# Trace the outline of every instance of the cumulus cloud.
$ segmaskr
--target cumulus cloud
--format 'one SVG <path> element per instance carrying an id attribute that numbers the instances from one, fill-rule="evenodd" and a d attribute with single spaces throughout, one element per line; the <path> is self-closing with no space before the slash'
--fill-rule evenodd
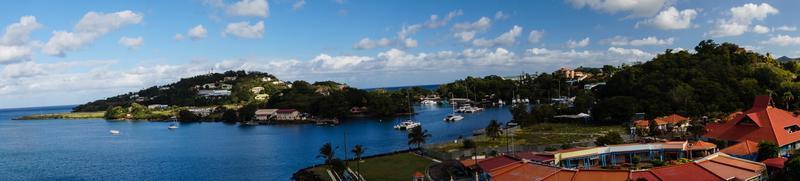
<path id="1" fill-rule="evenodd" d="M 509 18 L 511 16 L 507 14 L 502 11 L 497 11 L 495 14 L 494 19 L 497 20 L 505 20 Z"/>
<path id="2" fill-rule="evenodd" d="M 767 40 L 759 42 L 762 44 L 775 45 L 783 46 L 800 45 L 800 37 L 794 37 L 787 35 L 779 35 L 771 37 Z"/>
<path id="3" fill-rule="evenodd" d="M 234 23 L 229 23 L 226 27 L 225 31 L 222 35 L 227 35 L 229 34 L 240 38 L 257 39 L 263 37 L 264 29 L 264 24 L 262 20 L 257 23 L 252 25 L 245 21 Z"/>
<path id="4" fill-rule="evenodd" d="M 269 3 L 265 0 L 242 0 L 226 7 L 225 8 L 227 14 L 233 16 L 256 17 L 267 17 L 269 13 Z"/>
<path id="5" fill-rule="evenodd" d="M 737 36 L 741 35 L 750 30 L 750 26 L 755 19 L 759 21 L 763 20 L 770 15 L 774 15 L 779 13 L 779 10 L 766 3 L 756 4 L 748 3 L 738 7 L 734 7 L 730 9 L 730 17 L 727 19 L 721 19 L 717 20 L 714 28 L 706 34 L 715 37 Z"/>
<path id="6" fill-rule="evenodd" d="M 143 37 L 139 36 L 140 37 L 131 38 L 133 37 L 124 37 L 124 36 L 119 39 L 118 43 L 122 45 L 127 47 L 129 49 L 136 49 L 144 43 Z"/>
<path id="7" fill-rule="evenodd" d="M 29 36 L 30 32 L 40 28 L 42 25 L 37 22 L 35 16 L 24 16 L 20 18 L 18 23 L 14 23 L 6 27 L 5 33 L 0 41 L 0 44 L 9 45 L 22 45 L 27 44 L 29 40 Z"/>
<path id="8" fill-rule="evenodd" d="M 41 24 L 37 23 L 35 16 L 24 16 L 19 19 L 19 22 L 11 24 L 6 27 L 5 32 L 0 40 L 0 65 L 18 62 L 26 61 L 31 59 L 33 43 L 29 41 L 29 33 L 41 27 Z"/>
<path id="9" fill-rule="evenodd" d="M 579 41 L 572 40 L 568 40 L 567 45 L 568 48 L 575 48 L 584 47 L 588 46 L 590 42 L 590 38 L 588 37 L 585 38 Z"/>
<path id="10" fill-rule="evenodd" d="M 382 38 L 378 40 L 372 40 L 368 38 L 364 38 L 359 41 L 359 42 L 355 44 L 353 48 L 358 49 L 371 49 L 377 47 L 383 47 L 390 46 L 392 42 L 387 38 Z"/>
<path id="11" fill-rule="evenodd" d="M 453 36 L 460 41 L 464 42 L 468 42 L 474 39 L 477 33 L 485 32 L 491 25 L 491 19 L 486 17 L 482 17 L 474 22 L 467 22 L 455 24 L 452 29 L 453 29 Z"/>
<path id="12" fill-rule="evenodd" d="M 541 40 L 544 35 L 544 31 L 542 30 L 532 30 L 529 34 L 528 38 L 528 42 L 531 43 L 537 43 L 541 41 Z"/>
<path id="13" fill-rule="evenodd" d="M 508 31 L 493 39 L 486 39 L 482 38 L 473 40 L 472 43 L 473 45 L 481 47 L 502 46 L 509 46 L 513 45 L 516 41 L 517 38 L 522 34 L 523 28 L 519 26 L 515 25 L 512 29 Z"/>
<path id="14" fill-rule="evenodd" d="M 302 9 L 306 3 L 305 0 L 300 0 L 296 1 L 292 6 L 292 9 L 295 11 Z"/>
<path id="15" fill-rule="evenodd" d="M 798 28 L 794 26 L 790 26 L 784 25 L 776 28 L 774 28 L 775 30 L 784 31 L 796 31 L 797 29 Z"/>
<path id="16" fill-rule="evenodd" d="M 752 30 L 755 33 L 762 34 L 769 33 L 771 31 L 770 28 L 762 25 L 755 25 Z"/>
<path id="17" fill-rule="evenodd" d="M 102 36 L 110 32 L 120 28 L 126 25 L 138 24 L 142 21 L 143 17 L 141 14 L 133 12 L 129 10 L 112 13 L 108 13 L 88 12 L 74 27 L 74 32 L 60 31 L 54 31 L 52 36 L 42 48 L 42 52 L 49 55 L 58 56 L 65 56 L 67 51 L 74 51 L 86 45 L 91 43 Z"/>
<path id="18" fill-rule="evenodd" d="M 646 17 L 654 15 L 665 6 L 667 5 L 668 1 L 666 0 L 565 0 L 570 4 L 579 9 L 584 7 L 588 7 L 594 10 L 600 11 L 613 14 L 621 12 L 626 12 L 630 13 L 627 17 Z"/>
<path id="19" fill-rule="evenodd" d="M 463 11 L 461 10 L 450 11 L 444 18 L 441 18 L 436 14 L 431 15 L 429 19 L 424 23 L 426 27 L 433 29 L 445 26 L 446 25 L 454 18 L 463 15 Z"/>
<path id="20" fill-rule="evenodd" d="M 207 30 L 202 26 L 204 25 L 198 25 L 194 27 L 190 29 L 189 29 L 187 34 L 190 39 L 193 40 L 199 40 L 204 38 L 207 37 Z M 179 36 L 176 36 L 176 40 L 177 38 Z"/>
<path id="21" fill-rule="evenodd" d="M 674 38 L 672 37 L 664 39 L 660 39 L 656 37 L 652 36 L 639 39 L 630 40 L 626 37 L 620 36 L 615 36 L 615 37 L 601 41 L 601 42 L 611 44 L 609 45 L 618 46 L 628 46 L 626 45 L 635 46 L 657 46 L 672 45 L 674 41 Z"/>
<path id="22" fill-rule="evenodd" d="M 690 27 L 693 19 L 697 16 L 697 11 L 693 9 L 687 9 L 679 11 L 674 7 L 670 7 L 658 13 L 656 16 L 637 23 L 635 26 L 637 28 L 641 25 L 651 26 L 659 29 L 666 30 L 670 30 L 685 29 Z"/>

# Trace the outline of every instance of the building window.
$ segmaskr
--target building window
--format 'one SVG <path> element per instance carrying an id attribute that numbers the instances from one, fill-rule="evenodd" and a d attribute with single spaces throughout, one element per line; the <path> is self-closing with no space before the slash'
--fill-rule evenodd
<path id="1" fill-rule="evenodd" d="M 784 129 L 789 133 L 793 133 L 799 131 L 800 131 L 800 126 L 796 125 L 792 125 L 792 126 L 785 127 Z"/>

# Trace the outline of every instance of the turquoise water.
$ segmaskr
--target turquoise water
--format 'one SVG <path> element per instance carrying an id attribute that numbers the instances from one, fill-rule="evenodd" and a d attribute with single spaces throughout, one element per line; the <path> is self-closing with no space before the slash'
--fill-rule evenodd
<path id="1" fill-rule="evenodd" d="M 397 120 L 360 119 L 347 121 L 337 126 L 295 125 L 276 125 L 245 127 L 220 123 L 205 123 L 183 124 L 176 130 L 167 130 L 169 123 L 137 121 L 74 120 L 51 120 L 19 121 L 11 119 L 22 115 L 70 111 L 70 106 L 0 110 L 0 180 L 288 180 L 297 169 L 323 162 L 316 158 L 320 145 L 332 141 L 338 155 L 342 158 L 343 136 L 346 131 L 348 147 L 360 143 L 366 148 L 365 156 L 408 148 L 406 132 L 391 129 Z M 492 118 L 504 122 L 512 118 L 507 108 L 492 108 L 480 113 L 466 115 L 464 120 L 453 123 L 446 123 L 441 119 L 451 111 L 451 107 L 427 106 L 416 106 L 418 114 L 410 118 L 421 122 L 432 135 L 431 142 L 449 141 L 460 136 L 469 136 L 473 130 L 485 127 Z M 121 130 L 121 134 L 115 137 L 109 134 L 110 129 Z"/>

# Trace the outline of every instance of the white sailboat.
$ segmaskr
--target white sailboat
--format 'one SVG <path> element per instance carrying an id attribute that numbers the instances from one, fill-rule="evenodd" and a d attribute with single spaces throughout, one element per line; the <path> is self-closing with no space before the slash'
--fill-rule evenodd
<path id="1" fill-rule="evenodd" d="M 119 130 L 115 130 L 111 129 L 113 130 L 109 130 L 109 133 L 113 135 L 119 135 L 121 132 Z"/>

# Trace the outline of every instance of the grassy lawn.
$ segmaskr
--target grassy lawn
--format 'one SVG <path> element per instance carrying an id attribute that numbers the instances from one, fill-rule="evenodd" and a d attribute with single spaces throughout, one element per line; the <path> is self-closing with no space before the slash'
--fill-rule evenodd
<path id="1" fill-rule="evenodd" d="M 512 145 L 545 145 L 571 143 L 592 140 L 596 137 L 612 131 L 624 134 L 625 128 L 621 126 L 600 126 L 583 124 L 561 123 L 542 123 L 518 129 L 514 134 Z M 481 135 L 470 138 L 475 142 L 478 147 L 504 147 L 510 139 L 504 135 L 493 140 L 484 135 Z M 438 144 L 434 147 L 437 151 L 446 152 L 450 150 L 462 148 L 462 143 L 454 143 L 450 142 L 448 143 Z"/>
<path id="2" fill-rule="evenodd" d="M 17 119 L 24 120 L 28 120 L 49 119 L 84 119 L 99 118 L 103 118 L 105 111 L 100 111 L 96 112 L 73 112 L 67 113 L 45 114 L 40 114 L 36 115 L 24 116 Z"/>
<path id="3" fill-rule="evenodd" d="M 365 159 L 363 163 L 360 163 L 360 171 L 367 180 L 382 180 L 391 181 L 395 180 L 402 181 L 411 180 L 414 172 L 418 171 L 424 173 L 426 167 L 434 162 L 430 160 L 410 153 L 401 153 L 403 154 L 398 154 L 372 158 L 369 159 Z M 315 173 L 321 176 L 325 180 L 330 180 L 326 171 L 325 173 L 326 167 L 317 167 L 310 169 Z M 355 161 L 349 163 L 350 168 L 354 171 L 358 171 Z"/>

